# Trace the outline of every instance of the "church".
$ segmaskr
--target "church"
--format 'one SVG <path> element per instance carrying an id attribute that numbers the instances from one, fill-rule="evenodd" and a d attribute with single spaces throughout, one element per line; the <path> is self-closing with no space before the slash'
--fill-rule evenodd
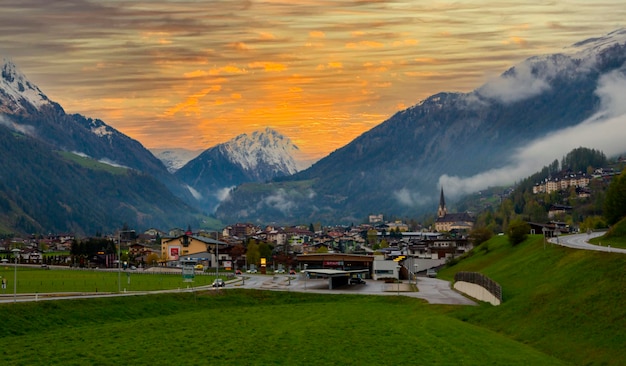
<path id="1" fill-rule="evenodd" d="M 435 221 L 435 230 L 439 232 L 464 231 L 468 231 L 472 229 L 474 225 L 474 219 L 468 212 L 460 213 L 448 213 L 445 202 L 444 192 L 442 186 L 440 196 L 440 201 L 437 214 L 437 217 Z"/>

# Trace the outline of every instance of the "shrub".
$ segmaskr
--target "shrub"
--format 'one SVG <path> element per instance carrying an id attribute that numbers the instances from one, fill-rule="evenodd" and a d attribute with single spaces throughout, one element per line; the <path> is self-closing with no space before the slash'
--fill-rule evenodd
<path id="1" fill-rule="evenodd" d="M 519 244 L 527 238 L 530 231 L 530 225 L 524 221 L 518 219 L 511 222 L 507 229 L 507 233 L 510 243 L 514 246 Z"/>
<path id="2" fill-rule="evenodd" d="M 493 232 L 489 229 L 485 227 L 478 227 L 474 229 L 469 233 L 469 238 L 471 241 L 473 246 L 476 247 L 489 240 L 493 236 Z"/>

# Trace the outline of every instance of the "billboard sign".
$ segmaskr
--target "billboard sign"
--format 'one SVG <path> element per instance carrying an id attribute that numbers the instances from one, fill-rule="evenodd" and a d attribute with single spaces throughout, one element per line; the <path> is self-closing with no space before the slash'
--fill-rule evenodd
<path id="1" fill-rule="evenodd" d="M 223 261 L 222 264 L 224 268 L 225 266 L 225 270 L 232 270 L 232 261 Z"/>
<path id="2" fill-rule="evenodd" d="M 180 251 L 181 247 L 179 246 L 170 246 L 169 249 L 169 259 L 172 260 L 177 260 L 179 259 Z"/>

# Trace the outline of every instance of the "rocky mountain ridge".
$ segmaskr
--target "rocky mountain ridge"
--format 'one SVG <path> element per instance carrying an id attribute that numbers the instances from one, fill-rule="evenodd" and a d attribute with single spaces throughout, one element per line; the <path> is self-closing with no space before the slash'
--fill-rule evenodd
<path id="1" fill-rule="evenodd" d="M 226 196 L 231 189 L 241 184 L 251 182 L 264 182 L 279 177 L 285 177 L 298 172 L 294 156 L 298 149 L 290 140 L 271 128 L 267 128 L 261 131 L 255 131 L 250 134 L 242 134 L 226 142 L 208 149 L 176 171 L 175 175 L 191 187 L 204 210 L 211 212 Z"/>

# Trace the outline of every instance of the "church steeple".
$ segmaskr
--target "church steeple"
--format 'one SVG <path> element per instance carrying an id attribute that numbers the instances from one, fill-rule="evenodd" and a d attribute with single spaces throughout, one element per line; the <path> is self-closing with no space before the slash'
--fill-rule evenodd
<path id="1" fill-rule="evenodd" d="M 438 209 L 437 215 L 439 218 L 444 217 L 447 213 L 443 189 L 443 186 L 441 189 L 440 197 L 440 201 Z"/>

